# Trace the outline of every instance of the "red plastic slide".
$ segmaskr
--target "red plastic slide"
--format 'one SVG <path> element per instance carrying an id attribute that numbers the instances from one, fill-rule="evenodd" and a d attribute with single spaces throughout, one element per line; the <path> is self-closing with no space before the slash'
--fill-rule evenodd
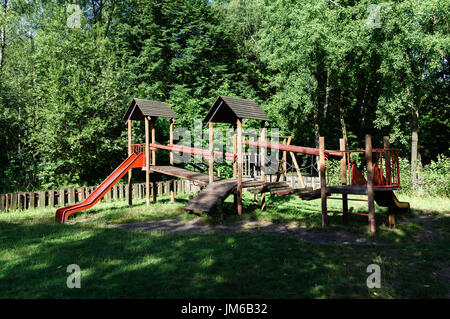
<path id="1" fill-rule="evenodd" d="M 145 158 L 143 153 L 139 154 L 132 154 L 123 162 L 82 202 L 77 204 L 65 207 L 59 208 L 56 212 L 55 217 L 55 221 L 65 223 L 70 215 L 77 212 L 87 209 L 93 206 L 121 179 L 130 169 L 143 166 L 144 160 Z"/>

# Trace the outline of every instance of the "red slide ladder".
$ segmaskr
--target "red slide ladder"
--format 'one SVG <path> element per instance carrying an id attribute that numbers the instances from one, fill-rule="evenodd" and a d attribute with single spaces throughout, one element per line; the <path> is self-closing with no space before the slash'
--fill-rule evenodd
<path id="1" fill-rule="evenodd" d="M 65 223 L 70 215 L 77 212 L 87 209 L 93 206 L 121 179 L 130 169 L 138 167 L 142 167 L 144 162 L 145 158 L 143 153 L 139 154 L 133 153 L 112 172 L 90 195 L 84 200 L 80 203 L 65 207 L 57 209 L 55 216 L 55 221 L 62 223 Z"/>

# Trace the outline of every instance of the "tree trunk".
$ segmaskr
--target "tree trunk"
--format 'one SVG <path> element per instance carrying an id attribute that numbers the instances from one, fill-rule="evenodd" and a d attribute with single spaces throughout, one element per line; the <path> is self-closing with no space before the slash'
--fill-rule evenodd
<path id="1" fill-rule="evenodd" d="M 419 115 L 418 108 L 417 104 L 414 104 L 412 109 L 411 112 L 411 131 L 412 135 L 411 152 L 411 171 L 412 177 L 413 189 L 417 189 L 417 176 L 418 170 L 417 172 L 418 164 L 418 121 Z"/>
<path id="2" fill-rule="evenodd" d="M 342 104 L 342 96 L 341 92 L 339 92 L 338 101 L 338 109 L 340 124 L 341 128 L 342 136 L 343 137 L 346 149 L 348 149 L 348 144 L 346 127 L 344 109 L 343 111 Z"/>
<path id="3" fill-rule="evenodd" d="M 319 148 L 320 129 L 319 112 L 319 105 L 316 99 L 316 102 L 314 106 L 313 117 L 314 124 L 315 140 L 315 147 L 318 148 Z M 317 170 L 319 173 L 320 169 L 320 163 L 318 155 L 316 159 L 317 166 Z"/>
<path id="4" fill-rule="evenodd" d="M 6 23 L 0 27 L 0 73 L 2 69 L 4 64 L 4 57 L 5 41 L 6 35 L 5 26 L 4 26 Z M 3 4 L 3 10 L 6 17 L 7 10 L 8 0 L 5 0 Z"/>
<path id="5" fill-rule="evenodd" d="M 327 116 L 327 112 L 329 103 L 329 97 L 330 89 L 329 82 L 329 78 L 328 73 L 326 78 L 325 97 L 323 115 L 325 120 Z"/>

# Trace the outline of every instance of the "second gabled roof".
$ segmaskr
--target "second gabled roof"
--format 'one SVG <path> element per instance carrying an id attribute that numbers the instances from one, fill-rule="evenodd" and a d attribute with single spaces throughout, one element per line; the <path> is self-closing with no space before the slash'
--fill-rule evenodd
<path id="1" fill-rule="evenodd" d="M 269 121 L 269 119 L 261 108 L 252 100 L 223 96 L 219 96 L 211 108 L 206 116 L 203 121 L 206 122 L 212 121 L 212 122 L 235 123 L 237 118 L 246 119 L 252 119 L 265 121 Z"/>
<path id="2" fill-rule="evenodd" d="M 173 111 L 168 104 L 164 102 L 147 100 L 143 99 L 133 98 L 131 103 L 123 117 L 124 120 L 132 119 L 130 120 L 144 120 L 145 117 L 156 117 L 177 118 L 176 114 Z"/>

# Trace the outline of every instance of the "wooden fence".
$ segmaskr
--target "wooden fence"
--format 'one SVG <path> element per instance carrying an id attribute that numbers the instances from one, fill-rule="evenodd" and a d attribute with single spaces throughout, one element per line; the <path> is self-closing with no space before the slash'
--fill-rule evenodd
<path id="1" fill-rule="evenodd" d="M 33 192 L 24 192 L 4 194 L 0 194 L 0 211 L 19 210 L 25 210 L 37 208 L 52 208 L 61 207 L 81 202 L 94 191 L 97 186 L 84 187 Z M 128 200 L 127 184 L 119 184 L 114 186 L 101 200 L 102 202 L 116 200 Z M 174 180 L 174 190 L 176 195 L 197 193 L 200 189 L 200 186 L 194 184 L 193 182 L 185 180 Z M 159 182 L 154 182 L 150 185 L 152 189 L 155 188 L 158 196 L 165 196 L 170 194 L 170 181 L 161 181 Z M 133 184 L 133 199 L 138 199 L 145 198 L 145 183 L 140 184 Z M 318 177 L 308 177 L 304 179 L 306 185 L 315 189 L 321 186 Z M 288 173 L 286 182 L 293 188 L 300 188 L 296 175 L 289 175 Z M 275 181 L 275 176 L 269 174 L 266 181 Z M 284 177 L 279 178 L 282 181 Z"/>
<path id="2" fill-rule="evenodd" d="M 24 192 L 5 194 L 0 194 L 0 211 L 17 210 L 26 210 L 36 208 L 52 208 L 61 207 L 81 202 L 94 191 L 97 186 L 84 187 L 33 192 Z M 102 202 L 116 200 L 124 200 L 128 199 L 127 184 L 119 184 L 112 187 L 101 200 Z M 174 180 L 174 190 L 176 195 L 195 193 L 199 191 L 200 187 L 189 181 L 183 180 Z M 167 181 L 155 182 L 150 185 L 152 189 L 155 188 L 158 196 L 170 195 L 170 183 Z M 140 184 L 133 184 L 133 199 L 145 198 L 145 183 Z"/>

